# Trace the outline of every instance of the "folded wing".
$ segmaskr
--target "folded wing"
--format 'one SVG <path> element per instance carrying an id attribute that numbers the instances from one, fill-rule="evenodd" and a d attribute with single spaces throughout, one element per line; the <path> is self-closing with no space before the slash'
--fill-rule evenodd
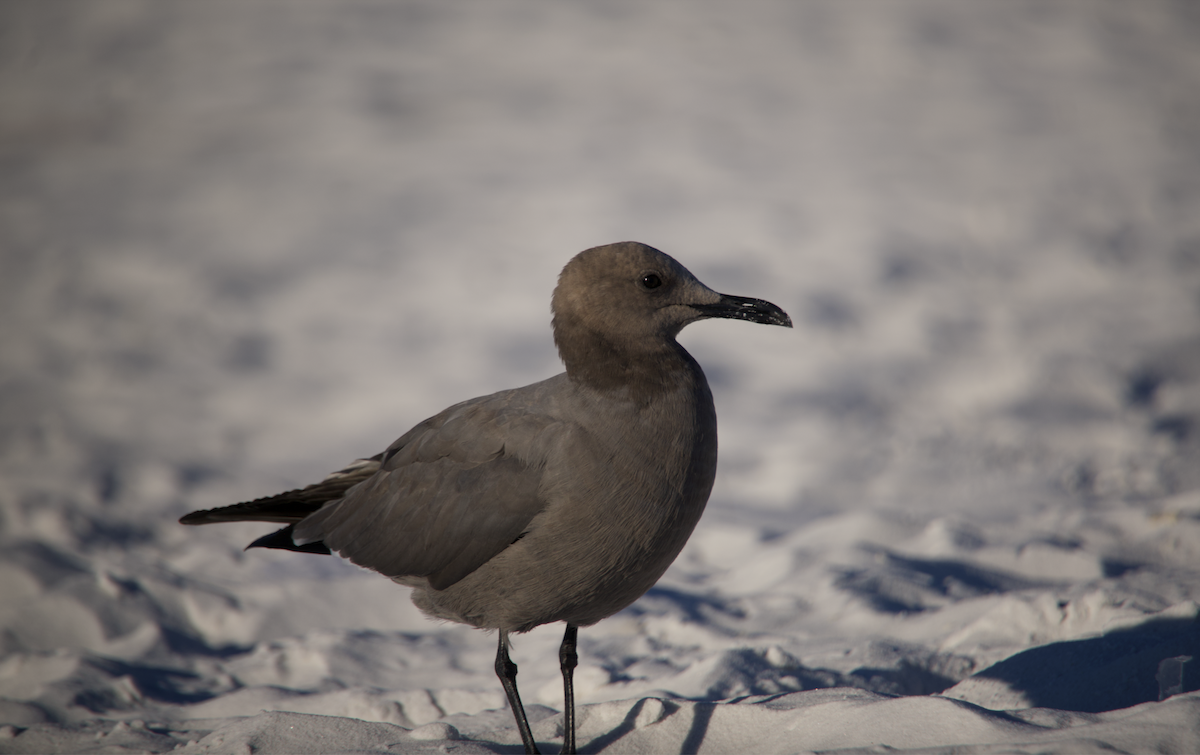
<path id="1" fill-rule="evenodd" d="M 541 494 L 545 452 L 562 427 L 558 422 L 522 410 L 519 392 L 506 392 L 456 405 L 414 428 L 384 452 L 378 472 L 347 491 L 342 499 L 330 504 L 295 525 L 294 541 L 302 545 L 318 541 L 351 561 L 391 577 L 424 576 L 435 589 L 444 589 L 460 580 L 519 539 L 546 503 Z"/>

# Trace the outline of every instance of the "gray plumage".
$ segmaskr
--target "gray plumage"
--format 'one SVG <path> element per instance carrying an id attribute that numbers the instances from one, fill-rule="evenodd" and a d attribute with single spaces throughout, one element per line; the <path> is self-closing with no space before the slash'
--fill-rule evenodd
<path id="1" fill-rule="evenodd" d="M 717 428 L 712 396 L 700 366 L 674 339 L 683 326 L 705 317 L 723 317 L 791 327 L 786 313 L 765 301 L 720 295 L 704 286 L 674 259 L 646 245 L 627 242 L 582 251 L 565 266 L 552 300 L 554 338 L 567 372 L 538 383 L 462 402 L 417 425 L 375 458 L 360 460 L 316 485 L 270 498 L 192 514 L 181 519 L 187 525 L 247 519 L 290 523 L 252 545 L 335 553 L 413 588 L 413 601 L 428 615 L 509 633 L 556 621 L 584 627 L 623 609 L 650 588 L 678 555 L 701 515 L 713 485 L 717 457 Z"/>

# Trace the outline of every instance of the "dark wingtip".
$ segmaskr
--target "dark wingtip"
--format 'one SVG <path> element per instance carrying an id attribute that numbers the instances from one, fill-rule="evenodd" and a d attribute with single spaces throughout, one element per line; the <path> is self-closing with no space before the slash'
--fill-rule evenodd
<path id="1" fill-rule="evenodd" d="M 331 550 L 321 541 L 296 545 L 292 537 L 294 525 L 290 525 L 286 527 L 259 538 L 246 547 L 245 551 L 254 548 L 263 548 L 280 549 L 308 553 L 331 555 Z"/>
<path id="2" fill-rule="evenodd" d="M 197 525 L 210 523 L 207 517 L 210 510 L 201 510 L 192 512 L 183 516 L 178 520 L 180 524 L 189 525 Z"/>

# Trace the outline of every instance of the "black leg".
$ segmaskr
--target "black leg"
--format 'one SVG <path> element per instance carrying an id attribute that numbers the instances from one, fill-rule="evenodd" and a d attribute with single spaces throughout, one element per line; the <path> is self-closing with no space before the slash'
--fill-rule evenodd
<path id="1" fill-rule="evenodd" d="M 576 751 L 575 732 L 575 711 L 573 687 L 573 672 L 578 664 L 578 658 L 576 646 L 577 634 L 577 626 L 568 623 L 560 649 L 560 665 L 564 683 L 564 738 L 561 753 L 573 755 Z"/>
<path id="2" fill-rule="evenodd" d="M 507 634 L 506 630 L 499 630 L 499 645 L 495 665 L 496 672 L 501 681 L 517 724 L 527 755 L 537 755 L 539 751 L 536 746 L 522 705 L 519 696 L 516 684 L 517 666 L 510 659 L 507 648 Z"/>

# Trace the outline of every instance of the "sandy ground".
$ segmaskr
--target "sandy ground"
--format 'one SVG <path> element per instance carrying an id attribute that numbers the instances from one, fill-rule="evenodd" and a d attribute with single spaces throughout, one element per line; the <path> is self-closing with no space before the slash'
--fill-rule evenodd
<path id="1" fill-rule="evenodd" d="M 271 525 L 181 528 L 178 515 L 296 487 L 385 446 L 415 423 L 458 400 L 542 379 L 561 370 L 549 335 L 549 294 L 565 260 L 588 246 L 632 238 L 664 249 L 718 291 L 770 299 L 794 315 L 795 331 L 716 321 L 690 327 L 681 338 L 709 374 L 721 423 L 721 462 L 710 508 L 675 567 L 632 608 L 581 632 L 580 743 L 583 752 L 849 752 L 881 747 L 928 752 L 1200 751 L 1200 659 L 1200 634 L 1200 12 L 1193 2 L 829 0 L 822 2 L 174 2 L 5 0 L 0 22 L 0 752 L 517 752 L 520 745 L 492 667 L 493 637 L 421 617 L 400 586 L 329 557 L 241 549 Z M 556 625 L 516 638 L 514 655 L 538 740 L 553 750 L 561 732 Z"/>

